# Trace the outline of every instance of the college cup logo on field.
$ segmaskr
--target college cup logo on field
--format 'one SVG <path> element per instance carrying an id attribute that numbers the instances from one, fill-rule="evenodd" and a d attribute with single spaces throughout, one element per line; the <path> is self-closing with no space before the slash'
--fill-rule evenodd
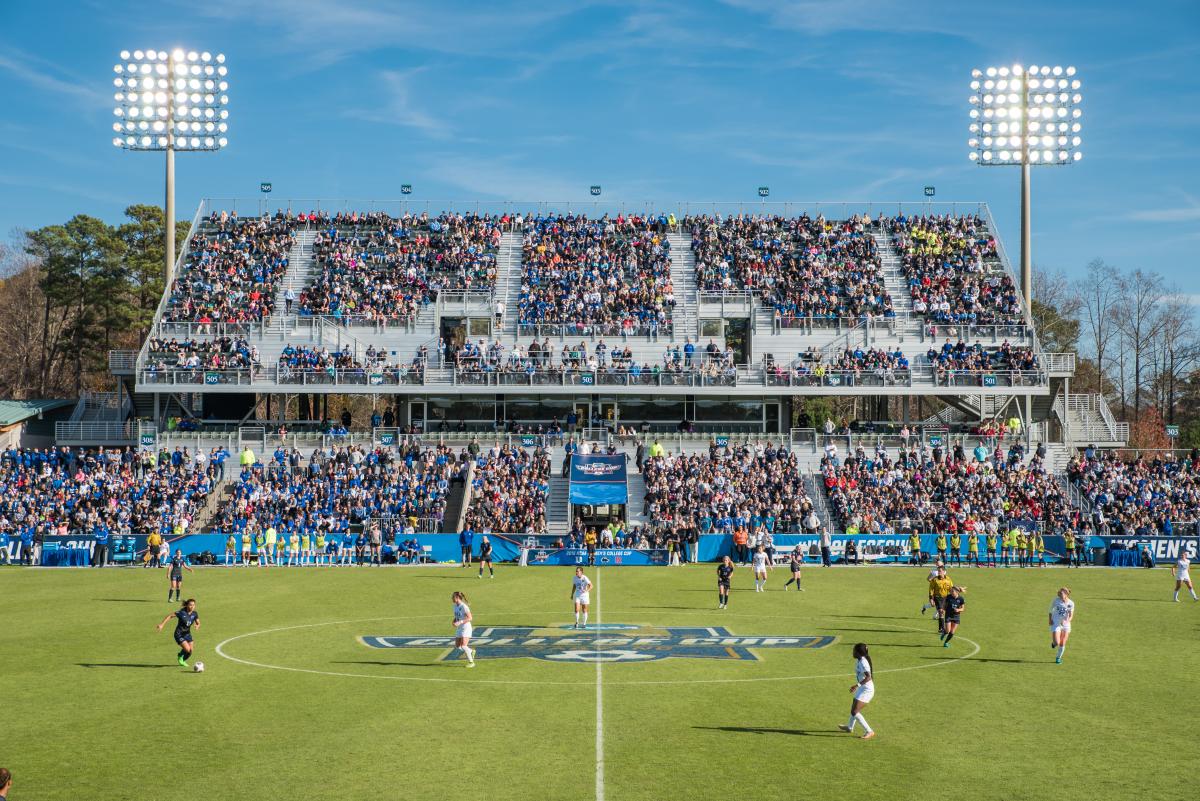
<path id="1" fill-rule="evenodd" d="M 477 631 L 470 644 L 477 649 L 476 659 L 531 658 L 555 662 L 643 662 L 674 658 L 690 658 L 758 661 L 757 649 L 816 649 L 828 647 L 837 639 L 833 636 L 737 636 L 723 627 L 668 627 L 651 629 L 665 634 L 648 635 L 615 633 L 621 631 L 638 630 L 644 627 L 620 624 L 603 624 L 588 634 L 566 626 L 567 635 L 532 635 L 537 629 L 530 627 L 489 627 Z M 438 636 L 360 636 L 367 647 L 389 649 L 446 649 L 438 661 L 459 661 L 463 656 L 454 646 L 454 637 Z"/>

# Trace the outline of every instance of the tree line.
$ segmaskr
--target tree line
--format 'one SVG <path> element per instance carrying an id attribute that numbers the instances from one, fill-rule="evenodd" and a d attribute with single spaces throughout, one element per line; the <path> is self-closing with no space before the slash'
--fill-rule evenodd
<path id="1" fill-rule="evenodd" d="M 147 334 L 164 287 L 164 216 L 161 207 L 135 204 L 125 209 L 125 220 L 115 226 L 89 215 L 77 215 L 65 223 L 17 233 L 11 246 L 0 245 L 0 377 L 6 398 L 77 397 L 82 390 L 111 388 L 107 359 L 109 349 L 138 348 Z M 185 221 L 176 223 L 176 246 L 181 249 L 190 224 Z"/>

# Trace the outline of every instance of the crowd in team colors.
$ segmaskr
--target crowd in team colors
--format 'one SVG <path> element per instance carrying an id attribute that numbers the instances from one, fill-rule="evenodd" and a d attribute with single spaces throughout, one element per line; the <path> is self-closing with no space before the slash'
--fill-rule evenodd
<path id="1" fill-rule="evenodd" d="M 653 448 L 641 467 L 646 489 L 644 515 L 658 527 L 685 532 L 734 534 L 735 540 L 763 533 L 789 533 L 815 529 L 815 523 L 807 529 L 803 527 L 813 511 L 796 455 L 767 442 L 752 446 L 720 447 L 713 445 L 706 454 L 667 454 L 660 448 Z"/>
<path id="2" fill-rule="evenodd" d="M 0 453 L 0 550 L 12 542 L 20 543 L 20 555 L 31 560 L 34 546 L 48 536 L 85 535 L 105 544 L 112 537 L 157 533 L 162 535 L 187 533 L 224 466 L 224 453 L 197 454 L 195 458 L 183 451 L 116 449 L 83 450 L 63 447 L 42 449 L 10 448 Z"/>
<path id="3" fill-rule="evenodd" d="M 147 350 L 147 369 L 153 371 L 250 369 L 259 365 L 259 352 L 257 346 L 240 337 L 221 336 L 210 340 L 150 338 Z"/>
<path id="4" fill-rule="evenodd" d="M 510 348 L 499 340 L 472 342 L 468 339 L 460 346 L 447 346 L 453 367 L 462 372 L 539 373 L 599 372 L 628 373 L 634 376 L 697 372 L 702 375 L 718 375 L 735 369 L 734 353 L 731 347 L 722 349 L 711 342 L 706 350 L 698 350 L 689 337 L 685 345 L 671 345 L 662 350 L 661 359 L 640 361 L 634 358 L 633 350 L 627 345 L 609 346 L 602 337 L 592 348 L 583 339 L 574 345 L 565 343 L 559 351 L 548 337 L 539 342 L 536 338 L 527 345 L 518 344 Z"/>
<path id="5" fill-rule="evenodd" d="M 445 213 L 436 217 L 406 214 L 396 219 L 377 212 L 330 222 L 314 241 L 313 252 L 320 273 L 299 296 L 299 312 L 303 315 L 325 315 L 349 321 L 384 325 L 408 322 L 442 290 L 491 290 L 496 284 L 496 251 L 502 236 L 500 217 Z"/>
<path id="6" fill-rule="evenodd" d="M 829 503 L 840 529 L 849 534 L 884 534 L 926 532 L 994 534 L 1018 525 L 1054 533 L 1086 524 L 1071 505 L 1060 482 L 1046 468 L 1043 446 L 1027 458 L 1024 446 L 1018 442 L 1005 449 L 1001 444 L 990 450 L 982 445 L 967 454 L 960 443 L 947 453 L 926 444 L 892 453 L 881 445 L 871 454 L 860 447 L 841 460 L 835 445 L 828 445 L 821 463 L 822 478 Z"/>
<path id="7" fill-rule="evenodd" d="M 1069 462 L 1067 476 L 1083 494 L 1092 510 L 1092 519 L 1100 533 L 1124 537 L 1166 535 L 1195 532 L 1200 521 L 1200 452 L 1194 450 L 1185 458 L 1171 454 L 1140 456 L 1125 462 L 1114 452 L 1102 453 L 1089 448 Z"/>
<path id="8" fill-rule="evenodd" d="M 670 333 L 675 298 L 671 275 L 671 253 L 664 220 L 635 216 L 589 218 L 583 215 L 530 216 L 522 220 L 523 250 L 523 272 L 517 310 L 519 323 L 540 333 L 538 326 L 549 326 L 568 335 L 653 335 Z"/>
<path id="9" fill-rule="evenodd" d="M 542 448 L 529 449 L 510 446 L 494 445 L 476 457 L 472 481 L 471 502 L 464 516 L 464 527 L 472 531 L 485 533 L 540 533 L 546 531 L 546 502 L 549 488 L 550 466 L 549 452 Z"/>
<path id="10" fill-rule="evenodd" d="M 691 232 L 693 250 L 696 256 L 696 284 L 701 291 L 753 291 L 774 310 L 777 324 L 784 325 L 824 318 L 833 319 L 894 315 L 891 296 L 887 293 L 875 240 L 866 230 L 869 220 L 827 221 L 823 216 L 790 218 L 763 215 L 734 215 L 728 216 L 684 218 L 684 228 Z"/>
<path id="11" fill-rule="evenodd" d="M 964 372 L 971 373 L 985 371 L 1025 371 L 1036 370 L 1039 366 L 1038 358 L 1032 348 L 1015 346 L 1006 341 L 998 348 L 985 348 L 980 342 L 970 346 L 960 339 L 953 344 L 949 339 L 940 348 L 930 347 L 925 355 L 938 376 Z"/>
<path id="12" fill-rule="evenodd" d="M 901 255 L 901 264 L 908 282 L 915 312 L 934 324 L 959 325 L 1020 324 L 1023 319 L 1021 305 L 1013 279 L 997 262 L 997 241 L 978 215 L 936 215 L 908 217 L 904 215 L 884 220 L 882 224 L 891 235 L 893 244 Z"/>
<path id="13" fill-rule="evenodd" d="M 402 522 L 401 529 L 434 530 L 441 525 L 452 483 L 464 481 L 469 457 L 465 451 L 458 453 L 444 445 L 424 449 L 414 445 L 403 448 L 364 448 L 359 446 L 318 448 L 306 459 L 297 449 L 278 448 L 266 461 L 244 464 L 230 498 L 217 513 L 215 529 L 257 549 L 264 544 L 274 548 L 277 542 L 297 543 L 301 552 L 310 552 L 318 541 L 360 530 L 371 531 L 371 522 L 379 518 Z"/>
<path id="14" fill-rule="evenodd" d="M 295 217 L 239 217 L 236 212 L 213 212 L 193 237 L 183 265 L 173 284 L 164 314 L 163 320 L 201 323 L 261 321 L 272 312 L 276 285 L 288 269 L 288 254 L 294 243 Z"/>

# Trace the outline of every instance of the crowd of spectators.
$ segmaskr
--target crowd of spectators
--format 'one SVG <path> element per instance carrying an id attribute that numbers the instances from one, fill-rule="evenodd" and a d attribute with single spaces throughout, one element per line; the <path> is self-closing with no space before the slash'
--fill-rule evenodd
<path id="1" fill-rule="evenodd" d="M 361 357 L 347 346 L 332 351 L 325 347 L 294 346 L 289 343 L 281 352 L 278 362 L 277 380 L 282 383 L 301 382 L 311 383 L 326 378 L 343 382 L 365 382 L 369 374 L 377 374 L 383 383 L 396 383 L 403 377 L 419 377 L 424 374 L 428 349 L 421 348 L 411 363 L 404 365 L 392 363 L 385 348 L 376 348 L 373 344 L 368 346 Z"/>
<path id="2" fill-rule="evenodd" d="M 207 325 L 217 322 L 242 322 L 261 321 L 269 315 L 273 307 L 276 283 L 287 272 L 289 252 L 294 243 L 295 217 L 239 217 L 236 212 L 213 212 L 193 237 L 180 274 L 174 281 L 163 319 L 169 321 L 193 322 Z"/>
<path id="3" fill-rule="evenodd" d="M 457 453 L 445 445 L 427 448 L 411 445 L 399 448 L 382 447 L 371 449 L 358 446 L 318 448 L 306 460 L 297 449 L 278 448 L 268 460 L 244 466 L 229 499 L 218 512 L 215 530 L 240 537 L 244 532 L 256 540 L 261 531 L 268 542 L 296 534 L 307 538 L 319 534 L 343 534 L 376 518 L 400 519 L 419 530 L 436 530 L 442 521 L 452 483 L 465 480 L 467 453 Z"/>
<path id="4" fill-rule="evenodd" d="M 988 325 L 1020 325 L 1023 321 L 1022 309 L 1013 279 L 997 262 L 997 242 L 979 216 L 932 215 L 912 217 L 901 216 L 885 220 L 883 225 L 890 232 L 909 286 L 915 312 L 935 324 L 957 326 Z"/>
<path id="5" fill-rule="evenodd" d="M 543 533 L 546 529 L 546 502 L 551 465 L 549 454 L 544 448 L 528 448 L 495 445 L 477 455 L 473 479 L 471 503 L 464 517 L 464 527 L 476 532 L 489 533 Z"/>
<path id="6" fill-rule="evenodd" d="M 1047 470 L 1042 447 L 1027 459 L 1024 446 L 1018 443 L 1005 450 L 1001 445 L 989 450 L 981 445 L 967 454 L 960 443 L 950 452 L 927 444 L 891 453 L 880 444 L 872 454 L 859 447 L 842 462 L 833 446 L 828 446 L 821 463 L 822 478 L 831 510 L 840 528 L 848 534 L 959 533 L 964 537 L 974 530 L 982 539 L 989 533 L 1005 533 L 1013 524 L 1030 527 L 1041 524 L 1049 534 L 1080 523 L 1059 481 Z"/>
<path id="7" fill-rule="evenodd" d="M 1121 537 L 1141 537 L 1195 532 L 1200 516 L 1200 452 L 1194 451 L 1186 458 L 1171 454 L 1138 456 L 1127 463 L 1115 452 L 1100 453 L 1090 448 L 1069 462 L 1067 475 L 1089 503 L 1097 533 Z"/>
<path id="8" fill-rule="evenodd" d="M 22 551 L 49 536 L 82 536 L 106 542 L 110 537 L 157 533 L 163 535 L 186 533 L 206 499 L 215 478 L 223 469 L 223 456 L 200 454 L 195 458 L 183 448 L 170 451 L 119 449 L 82 450 L 63 447 L 42 449 L 9 448 L 0 453 L 0 531 L 4 539 L 21 542 Z"/>
<path id="9" fill-rule="evenodd" d="M 753 445 L 717 446 L 714 442 L 707 453 L 671 455 L 654 448 L 642 467 L 646 489 L 644 515 L 658 526 L 683 532 L 749 534 L 802 532 L 804 523 L 813 510 L 796 456 L 784 448 L 766 442 Z"/>
<path id="10" fill-rule="evenodd" d="M 594 220 L 584 215 L 531 216 L 523 220 L 523 279 L 518 301 L 518 322 L 527 327 L 550 326 L 569 335 L 654 335 L 670 333 L 675 298 L 671 275 L 671 254 L 664 221 L 636 216 L 602 217 Z"/>
<path id="11" fill-rule="evenodd" d="M 962 373 L 1001 372 L 1024 372 L 1039 369 L 1039 360 L 1032 348 L 1015 346 L 1006 341 L 996 348 L 985 348 L 979 343 L 968 345 L 960 339 L 952 344 L 948 339 L 940 348 L 932 347 L 926 352 L 927 359 L 933 367 L 939 383 L 946 376 Z"/>
<path id="12" fill-rule="evenodd" d="M 582 339 L 576 345 L 564 344 L 560 350 L 546 337 L 540 343 L 536 338 L 527 345 L 518 344 L 510 348 L 499 340 L 472 342 L 468 339 L 460 346 L 447 346 L 449 361 L 459 372 L 481 372 L 558 374 L 577 372 L 626 373 L 634 376 L 647 375 L 695 373 L 702 375 L 720 375 L 736 369 L 732 348 L 721 349 L 711 342 L 708 350 L 697 352 L 689 339 L 686 346 L 672 345 L 664 348 L 660 359 L 638 361 L 628 345 L 609 346 L 602 337 L 592 348 Z"/>
<path id="13" fill-rule="evenodd" d="M 408 322 L 441 291 L 493 290 L 496 276 L 496 251 L 503 233 L 500 217 L 448 213 L 432 218 L 427 214 L 391 218 L 382 212 L 330 219 L 313 244 L 313 253 L 320 273 L 299 297 L 299 310 L 302 315 L 328 315 L 349 322 L 368 322 L 384 325 Z"/>
<path id="14" fill-rule="evenodd" d="M 813 347 L 802 353 L 789 363 L 779 362 L 769 355 L 763 359 L 769 382 L 774 384 L 810 386 L 835 385 L 853 386 L 862 385 L 894 385 L 908 383 L 910 363 L 908 359 L 898 347 L 890 352 L 882 349 L 844 348 L 841 353 L 830 356 Z"/>
<path id="15" fill-rule="evenodd" d="M 250 369 L 259 365 L 259 350 L 243 338 L 222 336 L 210 340 L 150 338 L 147 352 L 147 369 L 160 371 L 179 370 L 219 370 Z"/>
<path id="16" fill-rule="evenodd" d="M 696 280 L 699 291 L 753 291 L 774 310 L 779 325 L 789 326 L 798 321 L 894 315 L 891 296 L 887 293 L 875 240 L 866 230 L 869 220 L 828 221 L 823 216 L 790 218 L 759 215 L 735 215 L 727 216 L 685 218 L 684 226 L 690 228 L 696 261 Z"/>

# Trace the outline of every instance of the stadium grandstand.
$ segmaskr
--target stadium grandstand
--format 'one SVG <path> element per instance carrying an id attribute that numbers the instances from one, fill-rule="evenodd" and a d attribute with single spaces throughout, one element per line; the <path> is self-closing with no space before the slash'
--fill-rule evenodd
<path id="1" fill-rule="evenodd" d="M 175 453 L 203 454 L 193 525 L 233 535 L 275 527 L 337 531 L 381 519 L 389 540 L 403 532 L 473 530 L 566 537 L 581 524 L 617 523 L 661 539 L 668 528 L 700 534 L 768 526 L 777 532 L 893 533 L 937 527 L 985 532 L 1018 520 L 1059 532 L 1113 518 L 1143 523 L 1163 513 L 1120 514 L 1130 473 L 1167 481 L 1179 467 L 1160 464 L 1121 468 L 1102 449 L 1122 446 L 1129 434 L 1101 398 L 1070 393 L 1076 355 L 1043 349 L 987 204 L 768 204 L 640 210 L 591 206 L 556 209 L 549 205 L 303 204 L 269 213 L 254 203 L 204 201 L 200 206 L 142 349 L 110 353 L 115 392 L 87 398 L 57 429 L 58 446 L 150 450 L 169 463 Z M 580 452 L 626 454 L 630 462 L 626 502 L 617 508 L 571 504 L 568 456 Z M 800 411 L 806 396 L 856 398 L 856 420 L 811 419 Z M 217 477 L 212 453 L 240 456 L 250 449 L 255 464 Z M 369 420 L 335 414 L 355 395 L 369 403 Z M 1171 508 L 1195 516 L 1195 492 Z M 141 474 L 139 481 L 166 481 L 163 465 Z"/>

